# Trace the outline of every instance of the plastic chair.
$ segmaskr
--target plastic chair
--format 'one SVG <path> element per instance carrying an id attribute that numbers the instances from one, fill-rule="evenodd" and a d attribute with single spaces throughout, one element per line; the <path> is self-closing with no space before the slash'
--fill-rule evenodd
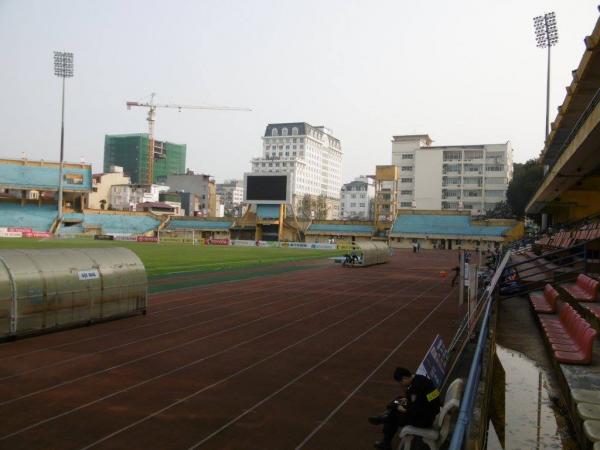
<path id="1" fill-rule="evenodd" d="M 438 450 L 444 443 L 449 435 L 451 424 L 452 412 L 459 408 L 464 384 L 464 380 L 460 378 L 456 378 L 449 386 L 444 397 L 444 403 L 431 428 L 421 428 L 408 425 L 402 428 L 400 432 L 400 442 L 398 450 L 410 450 L 413 437 L 421 437 L 424 443 L 432 450 Z"/>

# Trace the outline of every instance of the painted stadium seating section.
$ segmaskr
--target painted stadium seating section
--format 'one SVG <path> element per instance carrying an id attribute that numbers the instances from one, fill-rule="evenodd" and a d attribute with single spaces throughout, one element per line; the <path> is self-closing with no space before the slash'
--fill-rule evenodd
<path id="1" fill-rule="evenodd" d="M 21 189 L 47 189 L 56 191 L 57 183 L 59 176 L 59 168 L 56 166 L 43 167 L 37 166 L 23 166 L 12 164 L 0 164 L 0 175 L 1 185 L 6 186 L 12 186 Z M 91 174 L 90 169 L 65 167 L 64 174 L 67 175 L 63 186 L 65 190 L 76 191 L 91 191 Z M 80 184 L 69 183 L 68 174 L 78 175 L 82 177 Z"/>
<path id="2" fill-rule="evenodd" d="M 271 205 L 259 204 L 257 207 L 257 217 L 261 219 L 278 219 L 280 211 L 279 205 Z"/>
<path id="3" fill-rule="evenodd" d="M 185 220 L 171 219 L 170 223 L 168 224 L 167 229 L 171 230 L 180 229 L 199 229 L 197 230 L 210 229 L 212 230 L 217 229 L 228 230 L 232 225 L 232 221 L 217 221 L 195 220 Z"/>
<path id="4" fill-rule="evenodd" d="M 433 235 L 457 235 L 480 236 L 501 236 L 505 233 L 510 230 L 510 227 L 492 226 L 478 226 L 471 223 L 470 217 L 466 216 L 438 215 L 399 215 L 394 223 L 391 233 L 413 233 Z"/>
<path id="5" fill-rule="evenodd" d="M 158 220 L 148 216 L 144 216 L 121 214 L 114 214 L 70 213 L 65 215 L 65 220 L 81 220 L 84 229 L 88 226 L 101 226 L 103 234 L 140 234 L 157 229 L 159 225 Z M 72 227 L 64 227 L 65 230 Z"/>
<path id="6" fill-rule="evenodd" d="M 19 227 L 30 228 L 36 231 L 48 231 L 57 215 L 57 207 L 54 205 L 44 205 L 40 206 L 34 205 L 28 205 L 22 206 L 18 204 L 6 203 L 0 203 L 0 227 Z"/>
<path id="7" fill-rule="evenodd" d="M 375 230 L 374 226 L 363 225 L 345 224 L 311 224 L 307 231 L 310 232 L 325 232 L 334 234 L 339 233 L 367 233 L 372 234 Z"/>

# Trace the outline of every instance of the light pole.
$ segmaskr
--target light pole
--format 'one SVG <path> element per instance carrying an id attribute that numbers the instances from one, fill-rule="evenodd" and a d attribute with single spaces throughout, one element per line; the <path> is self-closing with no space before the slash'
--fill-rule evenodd
<path id="1" fill-rule="evenodd" d="M 547 79 L 546 102 L 546 112 L 545 135 L 545 140 L 548 136 L 549 132 L 549 105 L 550 87 L 551 47 L 557 44 L 558 40 L 558 35 L 555 15 L 554 11 L 534 18 L 534 25 L 537 43 L 537 47 L 542 48 L 547 48 Z"/>
<path id="2" fill-rule="evenodd" d="M 547 48 L 547 78 L 546 101 L 546 109 L 545 132 L 544 142 L 546 143 L 549 133 L 549 108 L 550 86 L 551 49 L 558 41 L 558 35 L 555 15 L 554 11 L 534 18 L 534 25 L 537 43 L 537 47 L 542 48 Z M 542 231 L 546 231 L 548 224 L 548 215 L 544 212 L 541 216 L 541 227 Z M 545 164 L 543 168 L 544 175 L 546 175 L 549 169 L 549 165 Z"/>
<path id="3" fill-rule="evenodd" d="M 64 116 L 65 94 L 65 79 L 68 77 L 73 77 L 73 53 L 65 52 L 58 52 L 54 51 L 54 71 L 55 75 L 62 78 L 62 100 L 61 123 L 60 152 L 59 184 L 58 197 L 58 227 L 62 223 L 63 215 L 63 172 L 64 150 Z"/>

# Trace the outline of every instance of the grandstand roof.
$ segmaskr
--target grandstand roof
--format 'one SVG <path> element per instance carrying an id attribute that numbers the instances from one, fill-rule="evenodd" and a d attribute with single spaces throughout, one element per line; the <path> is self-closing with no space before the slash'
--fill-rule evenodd
<path id="1" fill-rule="evenodd" d="M 424 214 L 422 215 L 414 214 L 401 215 L 396 218 L 390 233 L 390 237 L 399 237 L 403 235 L 423 235 L 446 236 L 469 236 L 492 237 L 503 237 L 506 232 L 510 230 L 510 227 L 496 226 L 485 226 L 473 225 L 469 216 L 463 215 L 444 215 Z"/>
<path id="2" fill-rule="evenodd" d="M 59 174 L 60 164 L 54 162 L 19 160 L 0 159 L 0 186 L 4 188 L 27 190 L 34 190 L 57 191 L 59 183 Z M 92 182 L 91 165 L 85 164 L 81 164 L 63 163 L 63 191 L 75 191 L 82 192 L 91 191 L 92 187 Z"/>
<path id="3" fill-rule="evenodd" d="M 552 213 L 556 223 L 562 223 L 598 213 L 600 184 L 600 161 L 598 157 L 600 129 L 600 54 L 600 19 L 598 19 L 591 35 L 584 39 L 586 47 L 578 68 L 572 72 L 573 78 L 571 84 L 566 89 L 567 93 L 552 124 L 541 158 L 543 165 L 550 167 L 542 183 L 526 208 L 527 213 L 533 214 L 543 212 Z"/>
<path id="4" fill-rule="evenodd" d="M 322 234 L 331 235 L 365 235 L 372 236 L 375 230 L 375 227 L 371 225 L 349 224 L 331 224 L 313 223 L 307 228 L 306 234 L 311 235 L 324 235 Z"/>

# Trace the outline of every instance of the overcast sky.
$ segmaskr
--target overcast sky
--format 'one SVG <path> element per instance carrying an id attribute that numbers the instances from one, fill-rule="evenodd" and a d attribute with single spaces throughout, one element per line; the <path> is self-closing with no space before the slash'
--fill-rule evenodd
<path id="1" fill-rule="evenodd" d="M 251 107 L 253 112 L 157 110 L 156 138 L 187 144 L 187 167 L 214 175 L 219 182 L 250 170 L 249 159 L 261 154 L 261 138 L 267 123 L 302 121 L 331 128 L 343 144 L 343 181 L 374 171 L 375 164 L 391 164 L 391 135 L 428 133 L 437 145 L 513 142 L 515 161 L 524 161 L 540 153 L 544 136 L 546 51 L 536 48 L 532 17 L 551 11 L 556 11 L 560 42 L 552 49 L 551 119 L 564 98 L 565 88 L 584 51 L 583 38 L 591 32 L 598 17 L 597 0 L 576 0 L 330 1 L 242 1 L 54 0 L 50 1 L 0 0 L 0 52 L 3 66 L 0 72 L 0 157 L 58 160 L 60 136 L 60 80 L 53 75 L 53 50 L 72 51 L 75 55 L 75 77 L 67 81 L 65 160 L 92 162 L 95 173 L 102 170 L 104 134 L 147 132 L 146 109 L 126 110 L 125 101 L 144 101 L 155 91 L 159 102 L 186 104 L 214 104 Z"/>

